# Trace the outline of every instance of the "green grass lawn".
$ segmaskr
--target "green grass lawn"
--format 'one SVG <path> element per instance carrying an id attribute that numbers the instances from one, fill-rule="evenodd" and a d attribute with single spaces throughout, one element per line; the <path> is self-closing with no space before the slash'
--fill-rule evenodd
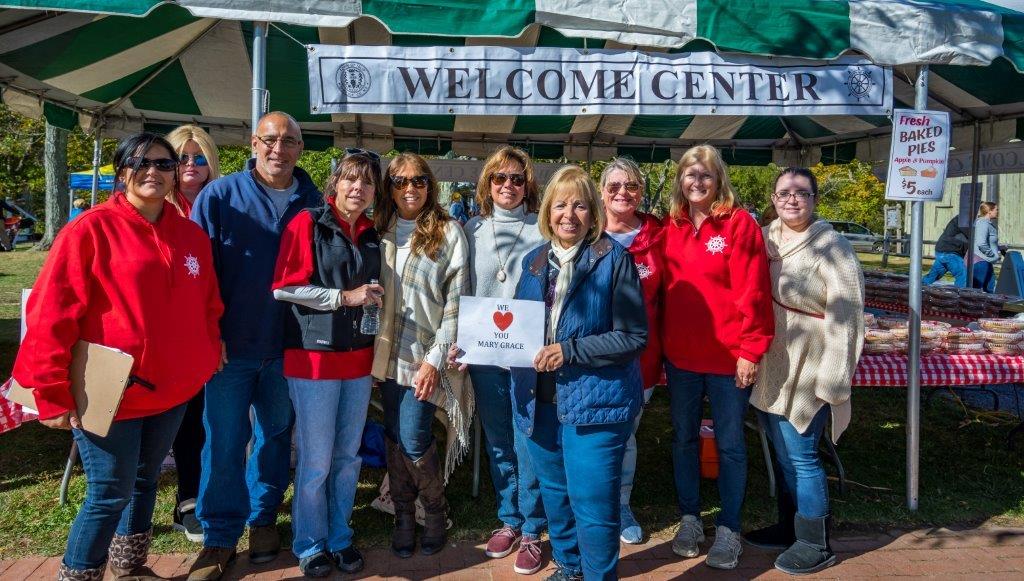
<path id="1" fill-rule="evenodd" d="M 1024 524 L 1024 454 L 1007 449 L 1004 439 L 1012 424 L 993 420 L 991 414 L 966 413 L 958 404 L 938 398 L 922 408 L 920 511 L 912 513 L 905 508 L 905 395 L 903 389 L 857 389 L 853 396 L 854 418 L 839 447 L 851 483 L 848 495 L 840 498 L 834 482 L 831 488 L 835 518 L 839 531 L 876 531 L 928 525 L 944 526 L 990 522 L 1015 525 Z M 85 482 L 79 467 L 74 473 L 67 506 L 59 508 L 56 497 L 71 435 L 30 422 L 0 438 L 0 560 L 29 555 L 57 555 L 63 551 L 67 530 L 84 495 Z M 671 473 L 670 432 L 667 392 L 659 388 L 643 417 L 639 433 L 639 466 L 632 504 L 640 522 L 656 537 L 670 534 L 677 518 Z M 32 252 L 0 253 L 0 372 L 7 377 L 17 347 L 20 289 L 31 284 L 44 255 Z M 485 458 L 480 499 L 471 498 L 471 461 L 467 460 L 454 474 L 448 488 L 454 539 L 483 540 L 498 524 Z M 361 546 L 383 545 L 390 531 L 390 518 L 370 508 L 384 471 L 364 468 L 356 501 L 354 525 Z M 749 475 L 744 526 L 753 528 L 770 522 L 775 504 L 767 495 L 767 477 L 756 434 L 748 433 Z M 164 474 L 156 508 L 154 550 L 158 552 L 190 552 L 198 548 L 170 529 L 174 497 L 173 473 Z M 703 492 L 706 521 L 714 518 L 719 504 L 714 481 L 704 481 Z M 280 515 L 281 531 L 289 531 L 290 491 Z"/>

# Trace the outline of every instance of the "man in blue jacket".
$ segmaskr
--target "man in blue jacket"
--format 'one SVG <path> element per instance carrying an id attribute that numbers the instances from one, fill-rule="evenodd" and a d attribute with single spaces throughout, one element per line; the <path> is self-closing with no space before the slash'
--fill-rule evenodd
<path id="1" fill-rule="evenodd" d="M 250 531 L 249 560 L 254 563 L 273 561 L 280 549 L 275 516 L 289 482 L 291 431 L 294 416 L 282 367 L 282 337 L 284 306 L 273 298 L 271 286 L 282 230 L 299 211 L 322 204 L 322 195 L 304 170 L 294 167 L 304 147 L 298 122 L 285 113 L 273 112 L 261 117 L 251 141 L 257 156 L 249 161 L 246 169 L 211 182 L 200 192 L 190 217 L 206 231 L 212 241 L 214 260 L 225 310 L 221 321 L 224 367 L 206 384 L 204 422 L 206 430 L 197 514 L 204 531 L 204 548 L 190 571 L 189 580 L 219 579 L 234 559 L 237 545 L 247 523 Z M 247 463 L 246 446 L 254 435 L 254 444 Z"/>

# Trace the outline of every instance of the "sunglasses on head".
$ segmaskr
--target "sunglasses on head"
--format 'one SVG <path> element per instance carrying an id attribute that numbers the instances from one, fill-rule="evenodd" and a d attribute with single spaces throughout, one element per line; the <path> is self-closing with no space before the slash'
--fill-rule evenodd
<path id="1" fill-rule="evenodd" d="M 173 171 L 177 168 L 178 164 L 175 160 L 168 158 L 151 159 L 143 157 L 131 157 L 126 160 L 126 167 L 131 168 L 136 171 L 142 171 L 147 169 L 151 166 L 162 172 L 169 172 Z"/>
<path id="2" fill-rule="evenodd" d="M 405 188 L 410 181 L 414 187 L 418 189 L 427 188 L 429 181 L 428 175 L 419 175 L 409 178 L 402 176 L 389 176 L 391 183 L 394 188 L 401 189 Z"/>
<path id="3" fill-rule="evenodd" d="M 179 155 L 180 165 L 187 165 L 191 161 L 197 166 L 203 167 L 209 165 L 208 161 L 205 155 L 201 154 L 190 154 L 184 153 Z"/>
<path id="4" fill-rule="evenodd" d="M 490 180 L 493 185 L 500 186 L 504 185 L 507 180 L 510 181 L 513 186 L 520 187 L 524 185 L 527 177 L 523 174 L 514 173 L 508 174 L 501 172 L 491 174 Z"/>
<path id="5" fill-rule="evenodd" d="M 345 157 L 360 155 L 365 156 L 369 158 L 373 161 L 379 163 L 381 158 L 379 154 L 373 151 L 365 149 L 359 148 L 345 148 Z"/>

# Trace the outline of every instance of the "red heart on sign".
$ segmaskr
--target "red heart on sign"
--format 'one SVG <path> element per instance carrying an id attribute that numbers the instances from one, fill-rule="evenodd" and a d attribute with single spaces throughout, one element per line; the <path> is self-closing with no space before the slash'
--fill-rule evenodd
<path id="1" fill-rule="evenodd" d="M 495 324 L 501 331 L 505 331 L 512 323 L 514 318 L 512 312 L 504 312 L 496 311 L 493 315 L 493 320 Z"/>

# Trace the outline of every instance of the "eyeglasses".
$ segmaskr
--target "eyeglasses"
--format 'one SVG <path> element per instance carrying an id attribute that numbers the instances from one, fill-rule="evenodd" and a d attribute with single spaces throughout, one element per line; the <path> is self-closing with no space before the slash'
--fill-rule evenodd
<path id="1" fill-rule="evenodd" d="M 641 184 L 637 182 L 627 182 L 623 183 L 619 182 L 611 182 L 606 184 L 606 191 L 613 193 L 618 192 L 621 188 L 630 193 L 635 193 L 639 192 L 641 188 Z"/>
<path id="2" fill-rule="evenodd" d="M 504 185 L 506 181 L 510 181 L 513 186 L 520 187 L 524 185 L 526 181 L 526 176 L 523 174 L 514 173 L 510 174 L 500 172 L 490 175 L 490 181 L 493 185 L 500 186 Z"/>
<path id="3" fill-rule="evenodd" d="M 379 154 L 373 151 L 365 149 L 359 148 L 345 148 L 345 157 L 360 155 L 365 156 L 369 158 L 373 161 L 379 163 L 381 159 Z"/>
<path id="4" fill-rule="evenodd" d="M 126 167 L 131 168 L 135 171 L 142 171 L 154 166 L 158 171 L 167 172 L 172 172 L 177 168 L 178 164 L 175 160 L 168 158 L 151 159 L 143 157 L 129 157 L 125 163 Z"/>
<path id="5" fill-rule="evenodd" d="M 275 136 L 263 137 L 257 135 L 256 138 L 270 149 L 274 149 L 279 143 L 286 149 L 293 149 L 299 146 L 302 141 L 289 137 L 279 138 Z"/>
<path id="6" fill-rule="evenodd" d="M 187 165 L 191 160 L 195 166 L 203 167 L 209 165 L 208 161 L 205 155 L 201 154 L 197 154 L 193 155 L 184 153 L 179 156 L 180 165 Z"/>
<path id="7" fill-rule="evenodd" d="M 778 201 L 788 201 L 794 198 L 798 201 L 805 201 L 816 196 L 813 192 L 801 190 L 789 192 L 783 191 L 773 193 L 772 196 L 773 200 Z"/>
<path id="8" fill-rule="evenodd" d="M 429 179 L 427 175 L 418 175 L 410 178 L 402 176 L 388 176 L 393 187 L 397 189 L 404 189 L 411 182 L 414 187 L 418 189 L 422 189 L 428 187 Z"/>

